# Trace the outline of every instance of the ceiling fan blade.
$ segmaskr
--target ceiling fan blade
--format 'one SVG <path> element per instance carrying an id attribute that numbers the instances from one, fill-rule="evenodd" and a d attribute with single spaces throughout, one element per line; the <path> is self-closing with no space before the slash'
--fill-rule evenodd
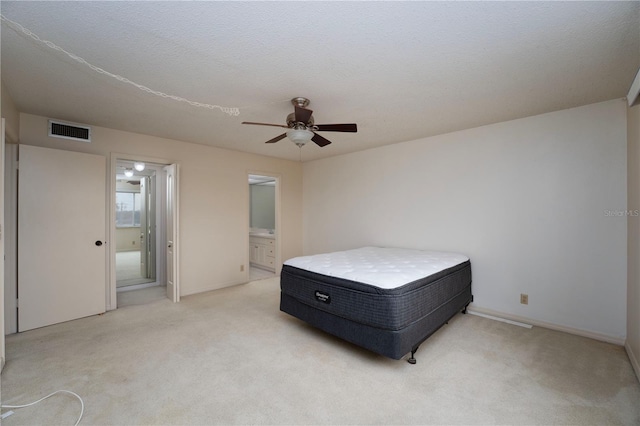
<path id="1" fill-rule="evenodd" d="M 287 136 L 287 135 L 288 134 L 284 133 L 264 143 L 274 143 L 279 141 Z"/>
<path id="2" fill-rule="evenodd" d="M 354 122 L 350 124 L 323 124 L 313 126 L 317 127 L 317 131 L 323 131 L 346 132 L 357 132 L 357 126 Z"/>
<path id="3" fill-rule="evenodd" d="M 263 123 L 253 122 L 242 122 L 242 124 L 255 125 L 272 126 L 276 127 L 289 128 L 288 126 L 276 124 Z"/>
<path id="4" fill-rule="evenodd" d="M 331 143 L 332 142 L 323 137 L 318 134 L 314 133 L 314 135 L 311 140 L 317 144 L 318 146 L 323 147 Z"/>
<path id="5" fill-rule="evenodd" d="M 304 108 L 300 107 L 296 105 L 295 106 L 295 121 L 297 122 L 301 122 L 305 124 L 307 124 L 309 121 L 313 112 L 314 111 Z"/>

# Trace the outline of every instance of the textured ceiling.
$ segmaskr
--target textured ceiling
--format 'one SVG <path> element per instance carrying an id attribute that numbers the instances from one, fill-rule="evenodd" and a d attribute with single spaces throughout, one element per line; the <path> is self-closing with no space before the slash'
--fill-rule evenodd
<path id="1" fill-rule="evenodd" d="M 272 156 L 305 161 L 611 99 L 624 97 L 640 64 L 640 2 L 135 2 L 1 2 L 1 14 L 95 65 L 153 89 L 203 103 L 241 108 L 238 117 L 158 97 L 89 69 L 60 52 L 40 44 L 3 22 L 1 29 L 2 79 L 20 111 L 55 118 Z M 288 100 L 297 96 L 310 97 L 316 123 L 358 123 L 358 133 L 321 133 L 335 143 L 323 148 L 310 144 L 300 150 L 288 139 L 267 146 L 264 142 L 285 131 L 279 128 L 240 125 L 243 120 L 282 124 L 293 108 Z"/>

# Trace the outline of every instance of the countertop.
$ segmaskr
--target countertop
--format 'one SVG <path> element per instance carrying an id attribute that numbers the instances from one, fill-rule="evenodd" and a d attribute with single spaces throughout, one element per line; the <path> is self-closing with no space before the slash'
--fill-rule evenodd
<path id="1" fill-rule="evenodd" d="M 263 233 L 250 233 L 249 236 L 252 237 L 258 237 L 262 238 L 275 239 L 275 234 Z"/>

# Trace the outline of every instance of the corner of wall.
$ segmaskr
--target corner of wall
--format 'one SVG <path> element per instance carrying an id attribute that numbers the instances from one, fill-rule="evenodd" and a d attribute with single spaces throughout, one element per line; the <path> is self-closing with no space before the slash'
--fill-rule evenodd
<path id="1" fill-rule="evenodd" d="M 5 130 L 6 140 L 7 143 L 18 143 L 19 139 L 19 132 L 20 114 L 3 81 L 1 84 L 1 115 L 6 121 L 6 126 Z"/>
<path id="2" fill-rule="evenodd" d="M 626 343 L 625 341 L 625 348 L 631 364 L 635 372 L 637 378 L 640 383 L 640 361 L 639 363 L 638 358 L 636 355 L 633 351 L 632 347 L 628 344 L 628 340 Z"/>

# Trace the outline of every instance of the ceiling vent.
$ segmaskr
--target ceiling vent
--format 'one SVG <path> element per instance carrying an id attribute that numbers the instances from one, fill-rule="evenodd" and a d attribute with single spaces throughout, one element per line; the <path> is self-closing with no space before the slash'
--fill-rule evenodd
<path id="1" fill-rule="evenodd" d="M 86 142 L 91 142 L 91 128 L 87 126 L 67 123 L 53 120 L 48 120 L 48 126 L 49 130 L 48 134 L 50 137 L 54 137 Z"/>

